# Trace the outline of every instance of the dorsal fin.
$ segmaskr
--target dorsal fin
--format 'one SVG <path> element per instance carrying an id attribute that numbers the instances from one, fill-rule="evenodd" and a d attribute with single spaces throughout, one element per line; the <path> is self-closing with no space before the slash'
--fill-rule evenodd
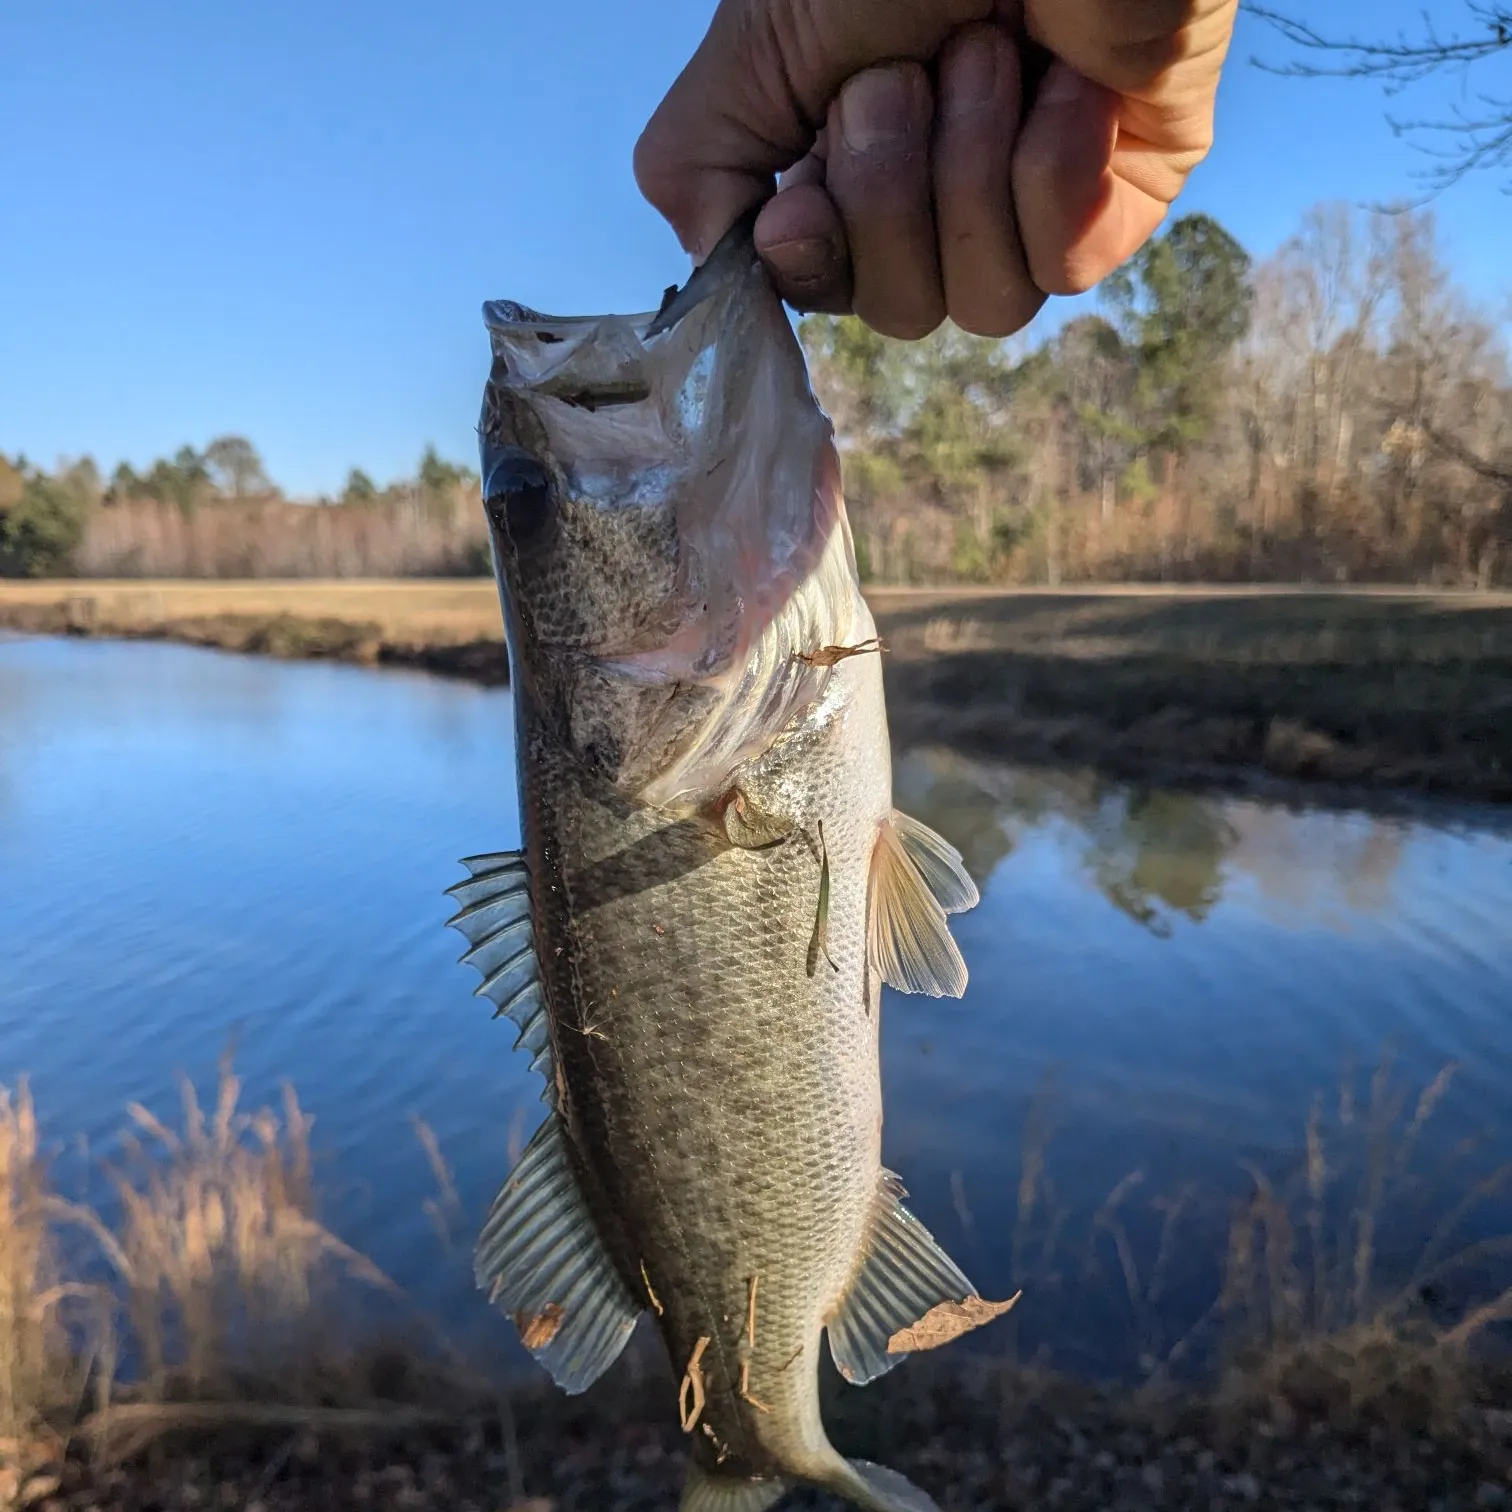
<path id="1" fill-rule="evenodd" d="M 548 1098 L 554 1081 L 549 1032 L 534 945 L 528 874 L 523 856 L 515 851 L 464 858 L 471 877 L 446 890 L 461 906 L 447 924 L 462 933 L 471 946 L 460 960 L 478 970 L 483 979 L 475 993 L 495 1003 L 495 1017 L 508 1016 L 520 1030 L 514 1046 L 531 1052 L 532 1066 L 545 1076 Z"/>
<path id="2" fill-rule="evenodd" d="M 551 1111 L 526 1148 L 494 1204 L 480 1234 L 475 1259 L 475 1278 L 499 1307 L 513 1317 L 527 1350 L 547 1369 L 558 1386 L 572 1395 L 586 1390 L 619 1356 L 630 1336 L 643 1307 L 630 1295 L 597 1231 L 570 1164 L 560 1119 Z"/>
<path id="3" fill-rule="evenodd" d="M 967 969 L 949 930 L 945 911 L 931 884 L 937 873 L 943 889 L 946 871 L 936 850 L 927 851 L 931 872 L 926 874 L 911 852 L 926 851 L 916 832 L 930 833 L 912 820 L 908 839 L 894 816 L 880 823 L 872 852 L 867 919 L 869 958 L 884 981 L 898 990 L 935 996 L 962 996 L 968 980 Z M 945 891 L 952 900 L 965 896 L 958 879 L 952 879 L 954 888 Z"/>

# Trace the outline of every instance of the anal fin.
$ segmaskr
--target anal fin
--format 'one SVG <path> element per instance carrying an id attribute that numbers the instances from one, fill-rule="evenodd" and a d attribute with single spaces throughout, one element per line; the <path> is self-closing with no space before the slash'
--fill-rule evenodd
<path id="1" fill-rule="evenodd" d="M 923 1224 L 903 1206 L 897 1179 L 886 1172 L 875 1202 L 867 1246 L 849 1290 L 827 1327 L 830 1350 L 839 1372 L 849 1381 L 862 1386 L 887 1372 L 911 1349 L 929 1345 L 908 1343 L 912 1329 L 921 1340 L 930 1334 L 916 1327 L 939 1308 L 953 1316 L 985 1322 L 1007 1308 L 984 1301 L 956 1263 L 943 1251 Z M 954 1330 L 957 1335 L 973 1325 L 968 1322 Z M 947 1342 L 948 1333 L 933 1342 Z"/>
<path id="2" fill-rule="evenodd" d="M 569 1161 L 562 1124 L 555 1113 L 548 1113 L 493 1205 L 479 1239 L 475 1259 L 475 1277 L 494 1302 L 513 1317 L 528 1350 L 566 1393 L 584 1392 L 619 1357 L 633 1330 L 642 1309 L 624 1285 L 598 1232 Z"/>

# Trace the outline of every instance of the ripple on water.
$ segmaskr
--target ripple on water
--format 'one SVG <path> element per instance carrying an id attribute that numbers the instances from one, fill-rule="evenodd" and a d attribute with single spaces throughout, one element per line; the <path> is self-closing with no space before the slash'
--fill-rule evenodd
<path id="1" fill-rule="evenodd" d="M 444 922 L 458 856 L 511 845 L 517 836 L 508 694 L 401 674 L 243 659 L 167 646 L 7 640 L 0 659 L 0 1078 L 29 1072 L 51 1135 L 109 1148 L 129 1098 L 170 1113 L 180 1067 L 206 1086 L 230 1037 L 251 1098 L 270 1098 L 288 1075 L 313 1115 L 331 1216 L 345 1235 L 447 1317 L 473 1318 L 476 1304 L 455 1266 L 436 1266 L 437 1240 L 422 1207 L 435 1188 L 410 1115 L 434 1126 L 470 1213 L 478 1215 L 505 1172 L 509 1142 L 539 1118 L 538 1085 L 481 999 Z M 1399 1080 L 1416 1091 L 1449 1059 L 1463 1067 L 1423 1143 L 1435 1158 L 1473 1131 L 1505 1123 L 1512 1094 L 1512 844 L 1493 815 L 1433 808 L 1411 818 L 1287 810 L 1253 801 L 1129 790 L 1073 774 L 1023 771 L 922 750 L 897 761 L 898 802 L 960 844 L 984 891 L 981 907 L 955 921 L 973 981 L 962 1003 L 887 997 L 884 1041 L 888 1161 L 905 1176 L 920 1214 L 988 1285 L 1008 1284 L 1026 1119 L 1051 1076 L 1042 1111 L 1056 1125 L 1046 1158 L 1056 1209 L 1090 1216 L 1132 1168 L 1147 1178 L 1124 1202 L 1137 1232 L 1158 1198 L 1190 1182 L 1219 1196 L 1235 1191 L 1241 1159 L 1280 1171 L 1294 1159 L 1313 1094 L 1336 1098 L 1346 1063 L 1368 1068 L 1393 1043 Z"/>

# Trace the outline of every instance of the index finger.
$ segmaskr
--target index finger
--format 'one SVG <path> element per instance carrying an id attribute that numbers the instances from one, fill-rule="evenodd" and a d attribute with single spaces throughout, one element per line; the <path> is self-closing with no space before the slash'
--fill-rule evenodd
<path id="1" fill-rule="evenodd" d="M 869 0 L 721 0 L 704 40 L 656 110 L 636 146 L 633 167 L 642 193 L 668 220 L 689 252 L 702 258 L 740 214 L 771 194 L 774 176 L 807 154 L 844 81 L 883 60 L 930 62 L 948 36 L 964 24 L 991 16 L 995 0 Z"/>

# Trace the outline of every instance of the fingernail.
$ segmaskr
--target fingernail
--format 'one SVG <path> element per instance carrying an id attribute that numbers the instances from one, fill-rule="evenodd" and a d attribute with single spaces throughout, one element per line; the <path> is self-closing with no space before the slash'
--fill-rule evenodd
<path id="1" fill-rule="evenodd" d="M 951 116 L 968 115 L 992 103 L 997 93 L 998 67 L 998 50 L 991 40 L 982 37 L 963 44 L 950 62 L 950 71 L 943 90 L 945 112 Z"/>
<path id="2" fill-rule="evenodd" d="M 833 281 L 840 270 L 841 260 L 837 248 L 826 238 L 804 238 L 761 247 L 762 258 L 784 282 L 805 288 L 824 285 Z"/>
<path id="3" fill-rule="evenodd" d="M 912 137 L 917 115 L 916 102 L 917 92 L 913 75 L 891 67 L 879 67 L 858 74 L 847 83 L 840 96 L 839 111 L 841 133 L 847 147 L 853 152 L 868 153 L 906 140 Z"/>
<path id="4" fill-rule="evenodd" d="M 1046 73 L 1038 95 L 1038 101 L 1048 106 L 1059 107 L 1073 104 L 1083 97 L 1086 81 L 1076 70 L 1058 61 Z"/>

